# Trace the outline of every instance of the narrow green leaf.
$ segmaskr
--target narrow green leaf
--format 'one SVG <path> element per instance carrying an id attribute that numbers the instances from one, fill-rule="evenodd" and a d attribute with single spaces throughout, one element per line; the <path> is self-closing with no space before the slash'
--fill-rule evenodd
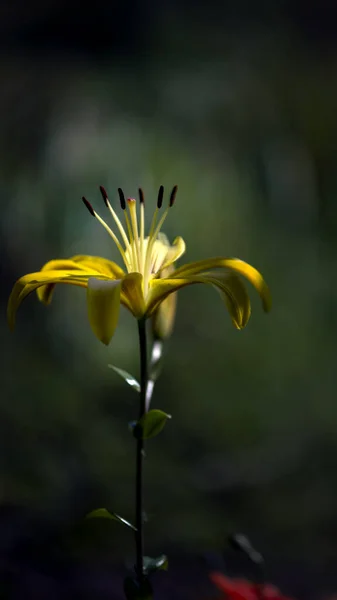
<path id="1" fill-rule="evenodd" d="M 140 392 L 140 385 L 138 382 L 130 373 L 111 364 L 107 366 L 112 369 L 126 381 L 135 391 Z"/>
<path id="2" fill-rule="evenodd" d="M 150 557 L 144 556 L 143 561 L 144 574 L 149 574 L 159 570 L 167 570 L 168 568 L 168 561 L 167 556 L 163 554 L 156 558 L 152 558 Z"/>
<path id="3" fill-rule="evenodd" d="M 167 419 L 171 419 L 171 415 L 157 409 L 153 409 L 148 412 L 138 421 L 138 425 L 141 429 L 143 439 L 149 439 L 159 434 L 164 427 L 166 423 Z"/>
<path id="4" fill-rule="evenodd" d="M 101 518 L 113 520 L 117 521 L 125 525 L 135 531 L 136 531 L 136 528 L 128 521 L 119 515 L 118 514 L 109 512 L 106 508 L 100 508 L 92 511 L 86 515 L 87 520 L 88 519 L 95 518 Z"/>

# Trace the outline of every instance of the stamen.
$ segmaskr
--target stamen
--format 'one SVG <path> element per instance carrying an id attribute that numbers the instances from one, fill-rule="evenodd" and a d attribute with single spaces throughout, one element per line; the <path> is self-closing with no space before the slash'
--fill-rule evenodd
<path id="1" fill-rule="evenodd" d="M 173 188 L 170 196 L 169 205 L 166 209 L 155 230 L 153 234 L 153 239 L 157 239 L 159 233 L 166 218 L 170 208 L 173 206 L 176 196 L 178 190 L 178 186 L 176 184 Z"/>
<path id="2" fill-rule="evenodd" d="M 126 203 L 124 194 L 122 189 L 118 187 L 118 191 L 120 202 L 121 207 L 124 213 L 129 240 L 129 246 L 131 247 L 130 264 L 131 272 L 136 270 L 136 254 L 134 241 L 130 221 L 126 210 Z M 134 264 L 134 269 L 133 267 Z"/>
<path id="3" fill-rule="evenodd" d="M 153 233 L 156 225 L 157 220 L 158 212 L 162 205 L 164 191 L 164 187 L 161 185 L 159 189 L 157 202 L 157 206 L 155 209 L 152 220 L 148 236 L 148 240 L 145 254 L 144 259 L 144 265 L 143 269 L 144 275 L 144 292 L 146 296 L 148 289 L 149 272 L 151 256 L 152 244 L 151 240 L 152 240 Z"/>
<path id="4" fill-rule="evenodd" d="M 82 199 L 86 207 L 92 216 L 95 217 L 95 213 L 93 208 L 92 206 L 87 199 L 83 196 Z"/>
<path id="5" fill-rule="evenodd" d="M 160 209 L 162 205 L 164 192 L 164 188 L 162 184 L 159 189 L 157 203 L 157 208 Z"/>
<path id="6" fill-rule="evenodd" d="M 168 214 L 170 206 L 166 208 L 164 213 L 157 226 L 152 236 L 154 240 L 157 239 L 159 233 L 166 218 Z"/>
<path id="7" fill-rule="evenodd" d="M 133 232 L 134 242 L 135 247 L 136 247 L 138 271 L 141 272 L 140 246 L 139 240 L 138 229 L 137 213 L 136 204 L 136 200 L 133 198 L 128 198 L 127 202 L 130 215 Z"/>
<path id="8" fill-rule="evenodd" d="M 152 252 L 154 244 L 157 238 L 161 228 L 167 216 L 170 206 L 166 208 L 164 213 L 157 226 L 156 225 L 158 210 L 161 208 L 163 199 L 164 192 L 164 188 L 161 184 L 158 194 L 157 207 L 154 213 L 151 225 L 148 241 L 145 260 L 144 273 L 144 290 L 145 296 L 148 292 L 149 274 L 151 264 Z"/>
<path id="9" fill-rule="evenodd" d="M 178 186 L 176 185 L 175 185 L 172 190 L 170 197 L 169 203 L 169 207 L 172 207 L 175 201 L 176 195 L 178 190 Z"/>
<path id="10" fill-rule="evenodd" d="M 126 209 L 126 203 L 124 194 L 122 189 L 120 188 L 118 188 L 118 191 L 120 202 L 121 207 L 123 211 Z"/>
<path id="11" fill-rule="evenodd" d="M 140 253 L 141 267 L 142 273 L 144 270 L 145 259 L 144 252 L 144 228 L 145 230 L 144 223 L 144 196 L 142 188 L 139 188 L 140 210 Z"/>
<path id="12" fill-rule="evenodd" d="M 82 200 L 92 216 L 94 216 L 102 225 L 109 234 L 115 243 L 121 255 L 127 269 L 128 271 L 128 263 L 126 255 L 116 235 L 115 234 L 107 224 L 99 215 L 93 208 L 91 204 L 87 201 L 87 200 L 83 195 Z"/>
<path id="13" fill-rule="evenodd" d="M 110 212 L 118 228 L 124 242 L 127 251 L 129 249 L 130 245 L 130 244 L 124 229 L 120 220 L 109 202 L 107 193 L 104 187 L 100 185 L 100 190 L 104 201 Z"/>

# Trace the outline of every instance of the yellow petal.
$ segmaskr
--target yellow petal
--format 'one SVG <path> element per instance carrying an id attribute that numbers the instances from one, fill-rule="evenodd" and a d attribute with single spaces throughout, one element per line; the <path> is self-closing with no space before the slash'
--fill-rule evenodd
<path id="1" fill-rule="evenodd" d="M 140 273 L 134 272 L 136 273 L 131 273 L 125 276 L 122 281 L 122 297 L 126 300 L 125 304 L 136 318 L 139 319 L 143 317 L 145 312 L 145 303 L 143 291 L 143 278 Z"/>
<path id="2" fill-rule="evenodd" d="M 205 282 L 211 284 L 219 291 L 221 296 L 227 307 L 233 323 L 237 329 L 243 329 L 247 324 L 249 320 L 251 312 L 251 306 L 248 294 L 244 285 L 236 275 L 229 273 L 206 272 L 202 276 Z"/>
<path id="3" fill-rule="evenodd" d="M 85 272 L 84 267 L 77 264 L 71 259 L 57 259 L 49 261 L 41 268 L 41 272 L 60 271 L 81 271 Z M 37 293 L 38 299 L 46 305 L 50 304 L 55 286 L 55 283 L 51 283 L 47 285 L 43 285 L 37 288 Z"/>
<path id="4" fill-rule="evenodd" d="M 182 277 L 187 277 L 194 275 L 201 274 L 207 270 L 216 268 L 225 269 L 229 271 L 233 271 L 243 276 L 255 287 L 261 298 L 264 310 L 267 312 L 271 309 L 271 295 L 268 287 L 261 274 L 253 267 L 247 263 L 239 259 L 231 258 L 216 257 L 186 264 L 176 270 L 173 277 L 178 279 Z"/>
<path id="5" fill-rule="evenodd" d="M 166 268 L 171 265 L 176 261 L 184 254 L 186 249 L 186 245 L 182 237 L 178 237 L 173 241 L 173 245 L 169 247 L 166 255 L 165 260 L 161 268 L 161 270 Z"/>
<path id="6" fill-rule="evenodd" d="M 179 289 L 188 285 L 199 283 L 210 284 L 219 290 L 226 304 L 234 326 L 238 329 L 242 329 L 247 324 L 250 314 L 250 304 L 248 295 L 243 285 L 235 275 L 231 274 L 219 277 L 213 273 L 203 273 L 205 274 L 176 279 L 155 279 L 150 282 L 150 294 L 147 306 L 147 315 L 151 315 L 153 312 L 157 312 L 162 302 L 166 302 L 168 296 Z"/>
<path id="7" fill-rule="evenodd" d="M 77 265 L 81 265 L 85 270 L 92 269 L 98 273 L 117 279 L 122 279 L 125 274 L 123 270 L 119 265 L 114 262 L 104 258 L 95 256 L 85 255 L 76 255 L 71 258 Z"/>
<path id="8" fill-rule="evenodd" d="M 56 260 L 47 261 L 49 262 L 45 263 L 41 269 L 41 271 L 68 270 L 82 270 L 84 269 L 80 263 L 76 263 L 73 259 L 54 259 Z"/>
<path id="9" fill-rule="evenodd" d="M 49 261 L 42 267 L 41 271 L 60 270 L 82 270 L 87 273 L 93 275 L 104 275 L 113 279 L 117 278 L 121 279 L 124 274 L 123 270 L 115 263 L 104 258 L 84 255 L 77 255 L 67 259 L 57 259 Z M 37 290 L 37 294 L 40 301 L 47 305 L 51 302 L 52 296 L 55 287 L 54 283 L 41 287 Z"/>
<path id="10" fill-rule="evenodd" d="M 52 271 L 41 271 L 23 276 L 15 283 L 8 301 L 7 314 L 8 322 L 11 329 L 13 329 L 15 325 L 15 318 L 16 312 L 24 298 L 35 290 L 42 286 L 46 286 L 51 284 L 62 283 L 72 284 L 84 287 L 86 287 L 88 278 L 92 275 L 87 274 L 80 270 L 74 271 L 60 270 Z"/>
<path id="11" fill-rule="evenodd" d="M 120 297 L 122 280 L 105 280 L 90 277 L 88 281 L 87 292 L 88 316 L 91 327 L 94 333 L 99 340 L 106 345 L 108 345 L 116 329 L 118 322 L 120 307 Z"/>
<path id="12" fill-rule="evenodd" d="M 165 278 L 161 279 L 156 279 L 150 280 L 149 285 L 149 291 L 147 299 L 146 308 L 146 313 L 147 317 L 151 316 L 158 308 L 161 303 L 171 294 L 177 291 L 181 288 L 196 282 L 191 280 L 188 278 L 172 279 L 174 278 Z"/>

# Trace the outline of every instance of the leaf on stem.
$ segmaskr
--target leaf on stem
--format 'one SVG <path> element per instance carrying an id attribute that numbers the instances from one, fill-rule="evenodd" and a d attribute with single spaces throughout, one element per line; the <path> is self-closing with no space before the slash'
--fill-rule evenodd
<path id="1" fill-rule="evenodd" d="M 165 425 L 167 420 L 172 416 L 158 409 L 153 409 L 144 414 L 143 416 L 138 422 L 134 430 L 135 436 L 140 435 L 144 439 L 149 439 L 156 436 L 161 432 Z"/>
<path id="2" fill-rule="evenodd" d="M 167 556 L 163 554 L 156 558 L 152 558 L 150 557 L 144 556 L 143 561 L 143 567 L 144 573 L 149 575 L 150 574 L 156 571 L 161 570 L 167 570 L 168 568 L 168 560 Z"/>
<path id="3" fill-rule="evenodd" d="M 131 374 L 126 371 L 115 366 L 116 365 L 109 364 L 108 367 L 112 369 L 126 381 L 135 391 L 140 392 L 140 385 L 136 379 Z"/>
<path id="4" fill-rule="evenodd" d="M 94 510 L 87 514 L 85 518 L 87 519 L 96 518 L 101 518 L 118 521 L 119 522 L 135 531 L 137 530 L 131 523 L 119 515 L 118 514 L 109 512 L 106 508 L 99 508 Z"/>

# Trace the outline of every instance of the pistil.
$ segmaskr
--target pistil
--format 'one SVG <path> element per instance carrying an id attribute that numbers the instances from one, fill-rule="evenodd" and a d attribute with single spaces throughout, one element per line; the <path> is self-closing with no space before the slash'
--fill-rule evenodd
<path id="1" fill-rule="evenodd" d="M 133 233 L 135 249 L 136 249 L 136 254 L 135 271 L 141 272 L 140 248 L 140 243 L 138 231 L 137 209 L 136 204 L 136 200 L 133 198 L 128 198 L 127 203 L 130 215 Z"/>

